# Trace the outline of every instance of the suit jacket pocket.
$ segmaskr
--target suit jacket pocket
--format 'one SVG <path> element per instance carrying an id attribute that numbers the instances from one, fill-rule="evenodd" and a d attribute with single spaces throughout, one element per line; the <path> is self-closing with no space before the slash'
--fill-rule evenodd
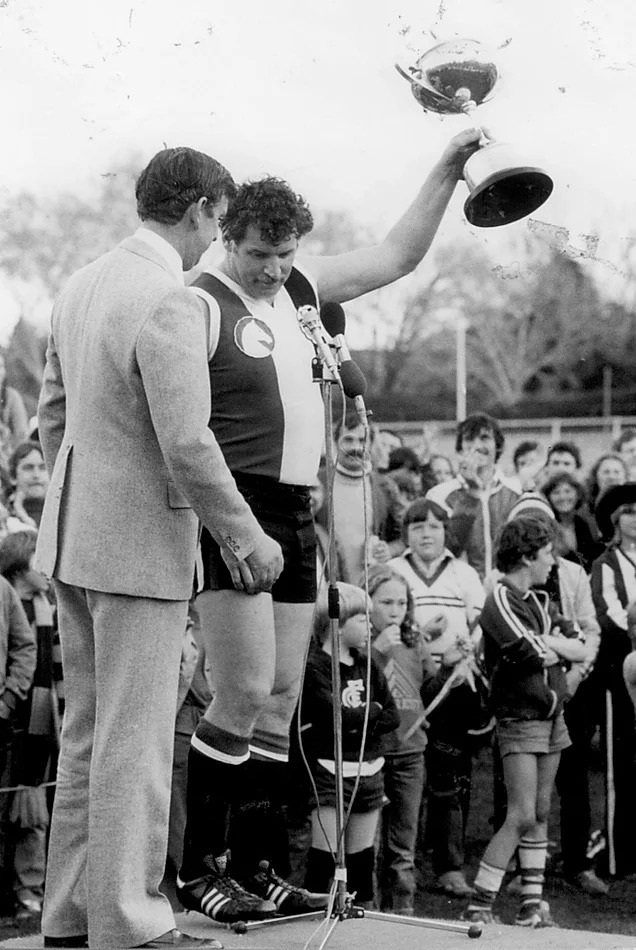
<path id="1" fill-rule="evenodd" d="M 168 504 L 170 508 L 177 509 L 190 509 L 191 505 L 172 479 L 167 482 L 168 500 Z"/>

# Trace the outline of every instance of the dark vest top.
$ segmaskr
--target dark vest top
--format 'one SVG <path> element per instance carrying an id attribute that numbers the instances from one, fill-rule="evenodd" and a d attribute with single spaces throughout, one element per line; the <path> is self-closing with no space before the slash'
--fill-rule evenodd
<path id="1" fill-rule="evenodd" d="M 244 329 L 251 334 L 255 329 L 254 318 L 241 298 L 211 273 L 202 273 L 192 286 L 201 288 L 217 301 L 220 311 L 219 343 L 209 364 L 211 392 L 211 413 L 209 426 L 213 431 L 230 469 L 235 474 L 256 474 L 280 480 L 285 433 L 283 408 L 276 369 L 271 354 L 256 359 L 241 349 L 241 335 Z M 306 305 L 317 307 L 318 302 L 311 283 L 298 269 L 293 268 L 284 286 L 296 308 Z M 267 348 L 269 330 L 261 323 L 264 330 L 262 339 L 255 338 L 257 345 Z M 301 346 L 306 347 L 308 342 L 302 337 Z"/>

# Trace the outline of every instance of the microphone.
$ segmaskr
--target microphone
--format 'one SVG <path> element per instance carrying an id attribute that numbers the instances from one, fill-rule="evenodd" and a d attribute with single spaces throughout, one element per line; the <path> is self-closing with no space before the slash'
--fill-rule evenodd
<path id="1" fill-rule="evenodd" d="M 305 336 L 313 342 L 323 363 L 337 381 L 340 377 L 337 362 L 325 333 L 325 329 L 316 308 L 310 305 L 304 305 L 298 309 L 298 319 Z"/>
<path id="2" fill-rule="evenodd" d="M 366 380 L 360 368 L 352 358 L 344 334 L 346 322 L 344 310 L 339 303 L 327 302 L 321 309 L 320 315 L 324 326 L 331 337 L 338 356 L 341 382 L 346 396 L 353 399 L 361 423 L 367 430 L 369 427 L 368 418 L 363 397 L 366 390 Z"/>

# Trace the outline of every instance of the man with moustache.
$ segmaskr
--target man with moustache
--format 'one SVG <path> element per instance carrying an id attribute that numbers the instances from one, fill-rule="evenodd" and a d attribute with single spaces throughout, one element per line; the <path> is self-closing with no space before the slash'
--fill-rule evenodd
<path id="1" fill-rule="evenodd" d="M 180 655 L 194 573 L 199 518 L 217 541 L 222 559 L 247 593 L 269 589 L 283 566 L 279 545 L 265 534 L 237 489 L 208 423 L 210 402 L 205 312 L 195 294 L 184 286 L 183 271 L 192 268 L 217 235 L 219 220 L 236 188 L 227 170 L 209 156 L 185 147 L 160 151 L 140 175 L 135 189 L 141 226 L 134 235 L 71 277 L 55 304 L 38 413 L 39 433 L 51 479 L 40 526 L 36 567 L 55 581 L 66 693 L 66 705 L 51 831 L 43 919 L 44 947 L 170 947 L 200 950 L 222 946 L 218 941 L 189 937 L 176 930 L 172 908 L 159 890 L 166 857 L 172 757 Z"/>
<path id="2" fill-rule="evenodd" d="M 382 563 L 401 554 L 405 546 L 402 539 L 402 520 L 404 508 L 397 486 L 389 477 L 377 472 L 373 467 L 367 442 L 367 432 L 356 413 L 348 413 L 342 423 L 336 427 L 335 438 L 337 453 L 333 497 L 336 543 L 342 567 L 342 580 L 358 584 L 365 568 L 365 559 L 370 563 Z M 366 498 L 366 511 L 362 500 Z"/>
<path id="3" fill-rule="evenodd" d="M 342 303 L 390 283 L 414 270 L 428 250 L 469 155 L 478 147 L 479 130 L 471 129 L 453 137 L 414 200 L 381 243 L 334 256 L 296 258 L 300 239 L 312 229 L 313 219 L 305 201 L 282 180 L 270 177 L 243 185 L 222 221 L 225 256 L 218 268 L 210 268 L 195 282 L 210 308 L 211 425 L 239 487 L 266 531 L 281 543 L 286 567 L 271 590 L 247 598 L 241 579 L 228 573 L 213 538 L 202 531 L 203 589 L 196 601 L 213 666 L 215 697 L 193 737 L 189 763 L 188 816 L 178 894 L 184 906 L 224 922 L 325 907 L 328 895 L 313 895 L 291 888 L 284 879 L 288 860 L 283 838 L 290 722 L 297 702 L 316 593 L 315 540 L 308 493 L 317 473 L 324 435 L 322 397 L 312 378 L 313 343 L 305 337 L 296 316 L 299 307 L 324 301 Z"/>

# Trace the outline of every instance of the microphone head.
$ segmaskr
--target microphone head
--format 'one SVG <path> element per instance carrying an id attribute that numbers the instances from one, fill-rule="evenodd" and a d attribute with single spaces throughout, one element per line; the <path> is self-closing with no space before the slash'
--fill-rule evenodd
<path id="1" fill-rule="evenodd" d="M 345 333 L 346 321 L 345 314 L 343 308 L 339 303 L 331 302 L 327 302 L 321 308 L 320 315 L 323 325 L 332 338 Z"/>
<path id="2" fill-rule="evenodd" d="M 342 363 L 340 367 L 340 375 L 343 388 L 345 395 L 350 398 L 354 398 L 357 396 L 363 396 L 366 390 L 366 380 L 362 372 L 356 363 L 352 359 Z"/>
<path id="3" fill-rule="evenodd" d="M 297 317 L 301 327 L 305 335 L 312 332 L 320 327 L 320 320 L 317 309 L 310 305 L 303 305 L 297 312 Z"/>

